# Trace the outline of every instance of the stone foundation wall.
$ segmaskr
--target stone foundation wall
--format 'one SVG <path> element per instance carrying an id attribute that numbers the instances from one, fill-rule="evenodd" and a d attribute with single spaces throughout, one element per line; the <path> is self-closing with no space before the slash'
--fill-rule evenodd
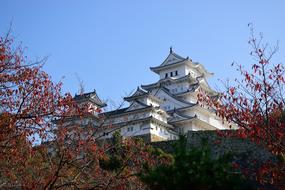
<path id="1" fill-rule="evenodd" d="M 258 160 L 269 160 L 273 158 L 271 153 L 269 152 L 260 145 L 258 145 L 247 139 L 243 139 L 236 137 L 229 137 L 218 135 L 216 131 L 190 131 L 187 135 L 187 145 L 189 148 L 193 147 L 197 147 L 201 146 L 201 142 L 203 139 L 207 140 L 212 152 L 212 154 L 218 156 L 227 153 L 231 153 L 245 157 L 244 160 L 247 157 Z M 223 131 L 226 132 L 230 132 L 228 131 Z M 234 134 L 234 131 L 230 131 L 233 132 Z"/>
<path id="2" fill-rule="evenodd" d="M 187 148 L 191 149 L 191 148 L 200 146 L 203 139 L 207 140 L 209 146 L 214 157 L 218 157 L 220 155 L 227 153 L 233 154 L 236 159 L 241 160 L 245 163 L 248 160 L 261 160 L 259 161 L 275 160 L 274 156 L 260 145 L 258 145 L 246 139 L 242 139 L 234 137 L 224 137 L 217 135 L 217 131 L 189 131 L 187 135 Z M 171 153 L 173 150 L 172 146 L 176 141 L 175 140 L 171 141 L 151 142 L 151 145 L 155 147 L 160 148 L 165 151 Z"/>

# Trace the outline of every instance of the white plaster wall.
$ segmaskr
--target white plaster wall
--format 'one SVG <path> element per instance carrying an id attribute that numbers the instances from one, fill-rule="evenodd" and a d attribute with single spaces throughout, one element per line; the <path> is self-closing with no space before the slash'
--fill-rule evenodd
<path id="1" fill-rule="evenodd" d="M 126 126 L 121 129 L 121 135 L 126 137 L 131 136 L 136 136 L 140 135 L 149 134 L 150 132 L 150 122 L 146 122 L 148 123 L 139 123 L 131 125 Z M 132 127 L 132 131 L 127 129 L 131 129 Z"/>
<path id="2" fill-rule="evenodd" d="M 146 104 L 149 105 L 153 105 L 154 107 L 158 107 L 159 105 L 157 102 L 152 100 L 153 99 L 147 98 L 146 100 Z"/>
<path id="3" fill-rule="evenodd" d="M 184 111 L 183 114 L 190 116 L 192 116 L 192 117 L 196 115 L 199 119 L 206 122 L 210 124 L 210 117 L 213 117 L 211 113 L 206 111 L 207 110 L 203 111 L 199 108 L 201 107 L 196 107 L 196 108 L 195 110 L 195 106 L 194 108 L 190 109 Z"/>
<path id="4" fill-rule="evenodd" d="M 153 134 L 162 138 L 167 139 L 165 140 L 170 139 L 170 134 L 165 127 L 163 127 L 153 123 L 151 123 L 151 134 Z"/>
<path id="5" fill-rule="evenodd" d="M 204 130 L 204 129 L 196 125 L 193 125 L 192 130 L 193 131 L 195 131 Z"/>
<path id="6" fill-rule="evenodd" d="M 151 112 L 151 116 L 152 116 L 157 119 L 166 123 L 167 122 L 167 118 L 163 115 L 159 114 L 156 112 Z"/>
<path id="7" fill-rule="evenodd" d="M 195 122 L 190 122 L 192 123 L 186 123 L 180 127 L 183 132 L 183 134 L 187 134 L 189 130 L 190 131 L 194 131 L 203 130 L 201 127 L 197 126 Z"/>
<path id="8" fill-rule="evenodd" d="M 194 95 L 190 94 L 188 95 L 183 97 L 184 100 L 189 102 L 192 103 L 196 103 L 198 99 L 196 95 L 197 94 L 192 94 Z"/>
<path id="9" fill-rule="evenodd" d="M 110 118 L 105 122 L 108 124 L 115 124 L 123 122 L 131 121 L 137 119 L 141 119 L 146 118 L 151 116 L 150 112 L 144 112 L 140 113 L 127 114 L 114 118 Z"/>
<path id="10" fill-rule="evenodd" d="M 209 117 L 201 113 L 196 113 L 197 117 L 201 120 L 207 123 L 210 123 L 209 118 Z"/>
<path id="11" fill-rule="evenodd" d="M 172 71 L 173 73 L 173 77 L 171 78 L 179 78 L 186 75 L 186 67 L 185 65 L 182 65 L 168 69 L 166 69 L 160 72 L 159 75 L 160 75 L 160 79 L 164 79 L 165 78 L 165 74 L 168 73 L 168 77 L 172 76 L 170 74 Z M 178 75 L 176 77 L 175 75 L 175 71 L 178 71 Z"/>
<path id="12" fill-rule="evenodd" d="M 124 126 L 115 130 L 111 128 L 104 131 L 106 133 L 108 133 L 108 135 L 102 136 L 101 139 L 111 138 L 114 132 L 115 133 L 116 131 L 120 131 L 120 133 L 123 137 L 136 136 L 140 135 L 149 134 L 150 132 L 150 122 L 146 123 L 141 123 L 143 122 L 135 124 Z M 102 132 L 95 134 L 95 138 L 103 134 L 103 132 Z M 131 129 L 132 127 L 132 130 L 130 130 Z M 128 129 L 129 127 L 129 130 Z"/>
<path id="13" fill-rule="evenodd" d="M 187 109 L 189 110 L 184 110 L 182 113 L 191 117 L 192 117 L 196 116 L 194 115 L 197 114 L 198 111 L 194 109 Z"/>
<path id="14" fill-rule="evenodd" d="M 228 129 L 228 127 L 222 123 L 221 119 L 212 117 L 210 117 L 209 120 L 211 125 L 212 125 L 219 129 Z"/>
<path id="15" fill-rule="evenodd" d="M 191 123 L 185 123 L 185 125 L 182 125 L 180 128 L 180 132 L 182 132 L 182 134 L 187 134 L 188 131 L 192 131 L 193 129 L 193 124 Z"/>
<path id="16" fill-rule="evenodd" d="M 178 83 L 174 83 L 166 87 L 169 89 L 172 94 L 175 94 L 187 91 L 188 88 L 189 90 L 189 83 L 187 82 L 182 82 Z"/>
<path id="17" fill-rule="evenodd" d="M 120 131 L 121 135 L 124 137 L 136 136 L 149 134 L 153 134 L 166 140 L 169 140 L 178 139 L 178 136 L 175 134 L 171 133 L 164 127 L 158 125 L 158 124 L 147 122 L 149 123 L 140 123 L 132 125 L 125 126 L 117 130 L 118 131 Z M 112 136 L 115 131 L 111 132 L 107 135 L 100 138 L 102 139 L 111 138 Z M 103 132 L 102 132 L 95 134 L 95 138 L 102 134 Z M 131 131 L 127 129 L 130 128 L 131 128 L 131 126 L 133 130 Z M 109 129 L 105 131 L 106 132 L 110 131 L 113 129 Z"/>
<path id="18" fill-rule="evenodd" d="M 192 68 L 191 68 L 188 66 L 186 66 L 185 70 L 187 74 L 191 73 L 189 74 L 194 78 L 195 78 L 201 75 L 196 69 Z"/>

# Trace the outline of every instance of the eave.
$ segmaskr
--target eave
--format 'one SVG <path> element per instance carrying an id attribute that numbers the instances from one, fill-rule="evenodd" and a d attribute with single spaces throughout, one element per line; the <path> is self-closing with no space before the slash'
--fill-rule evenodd
<path id="1" fill-rule="evenodd" d="M 118 123 L 114 123 L 103 125 L 104 126 L 110 126 L 110 125 L 114 127 L 121 127 L 136 123 L 141 122 L 154 122 L 165 127 L 170 128 L 168 129 L 173 129 L 173 126 L 169 124 L 164 122 L 157 119 L 152 116 L 149 116 L 149 117 L 137 119 L 129 121 L 120 122 Z"/>
<path id="2" fill-rule="evenodd" d="M 131 112 L 135 113 L 145 111 L 151 111 L 151 110 L 156 108 L 152 106 L 148 106 L 143 108 L 127 111 L 126 111 L 128 108 L 129 107 L 121 109 L 108 112 L 102 113 L 104 117 L 105 116 L 111 118 L 118 117 L 126 114 L 130 114 Z"/>
<path id="3" fill-rule="evenodd" d="M 141 89 L 142 88 L 146 90 L 150 90 L 154 88 L 158 88 L 161 85 L 168 82 L 172 83 L 185 82 L 183 81 L 195 82 L 196 84 L 197 79 L 195 78 L 191 78 L 193 77 L 189 74 L 184 76 L 183 76 L 179 78 L 173 78 L 169 77 L 162 79 L 161 78 L 158 82 L 146 85 L 141 85 Z"/>
<path id="4" fill-rule="evenodd" d="M 165 65 L 161 65 L 156 67 L 150 67 L 150 70 L 158 74 L 159 74 L 160 71 L 163 70 L 167 69 L 181 65 L 186 61 L 189 59 L 187 58 L 185 59 L 184 59 L 180 61 Z"/>

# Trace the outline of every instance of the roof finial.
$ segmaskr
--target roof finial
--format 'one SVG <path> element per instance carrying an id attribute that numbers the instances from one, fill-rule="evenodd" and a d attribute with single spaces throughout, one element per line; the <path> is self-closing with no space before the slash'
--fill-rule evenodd
<path id="1" fill-rule="evenodd" d="M 173 52 L 172 47 L 171 45 L 170 47 L 170 53 L 172 53 Z"/>

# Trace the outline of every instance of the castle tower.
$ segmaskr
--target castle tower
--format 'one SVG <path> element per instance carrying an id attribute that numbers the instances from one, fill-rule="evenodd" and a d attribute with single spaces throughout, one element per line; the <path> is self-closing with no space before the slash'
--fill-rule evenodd
<path id="1" fill-rule="evenodd" d="M 160 66 L 152 67 L 149 69 L 160 76 L 158 82 L 146 85 L 141 85 L 142 88 L 162 101 L 160 105 L 171 117 L 168 118 L 168 124 L 174 125 L 174 131 L 184 134 L 192 130 L 205 130 L 228 129 L 228 126 L 224 125 L 221 120 L 217 117 L 213 111 L 200 107 L 197 102 L 197 96 L 200 88 L 211 96 L 215 96 L 218 94 L 208 85 L 207 79 L 214 75 L 206 70 L 203 65 L 197 62 L 193 62 L 191 59 L 183 57 L 177 54 L 171 48 L 167 57 Z"/>
<path id="2" fill-rule="evenodd" d="M 229 129 L 215 113 L 214 110 L 209 110 L 198 105 L 198 100 L 197 95 L 201 89 L 213 97 L 219 94 L 208 85 L 207 79 L 214 75 L 206 70 L 203 65 L 197 62 L 193 62 L 189 57 L 185 58 L 177 54 L 170 48 L 169 54 L 163 62 L 158 66 L 149 68 L 160 77 L 157 82 L 139 87 L 132 95 L 123 99 L 130 104 L 126 107 L 111 111 L 98 114 L 98 112 L 91 113 L 93 120 L 85 120 L 91 122 L 98 130 L 95 136 L 102 139 L 107 138 L 111 138 L 114 131 L 119 131 L 123 137 L 142 137 L 147 141 L 154 141 L 173 140 L 178 138 L 178 134 L 185 134 L 189 131 L 206 130 L 218 130 Z M 77 103 L 90 106 L 91 110 L 95 110 L 100 109 L 106 105 L 98 97 L 95 91 L 73 97 Z"/>

